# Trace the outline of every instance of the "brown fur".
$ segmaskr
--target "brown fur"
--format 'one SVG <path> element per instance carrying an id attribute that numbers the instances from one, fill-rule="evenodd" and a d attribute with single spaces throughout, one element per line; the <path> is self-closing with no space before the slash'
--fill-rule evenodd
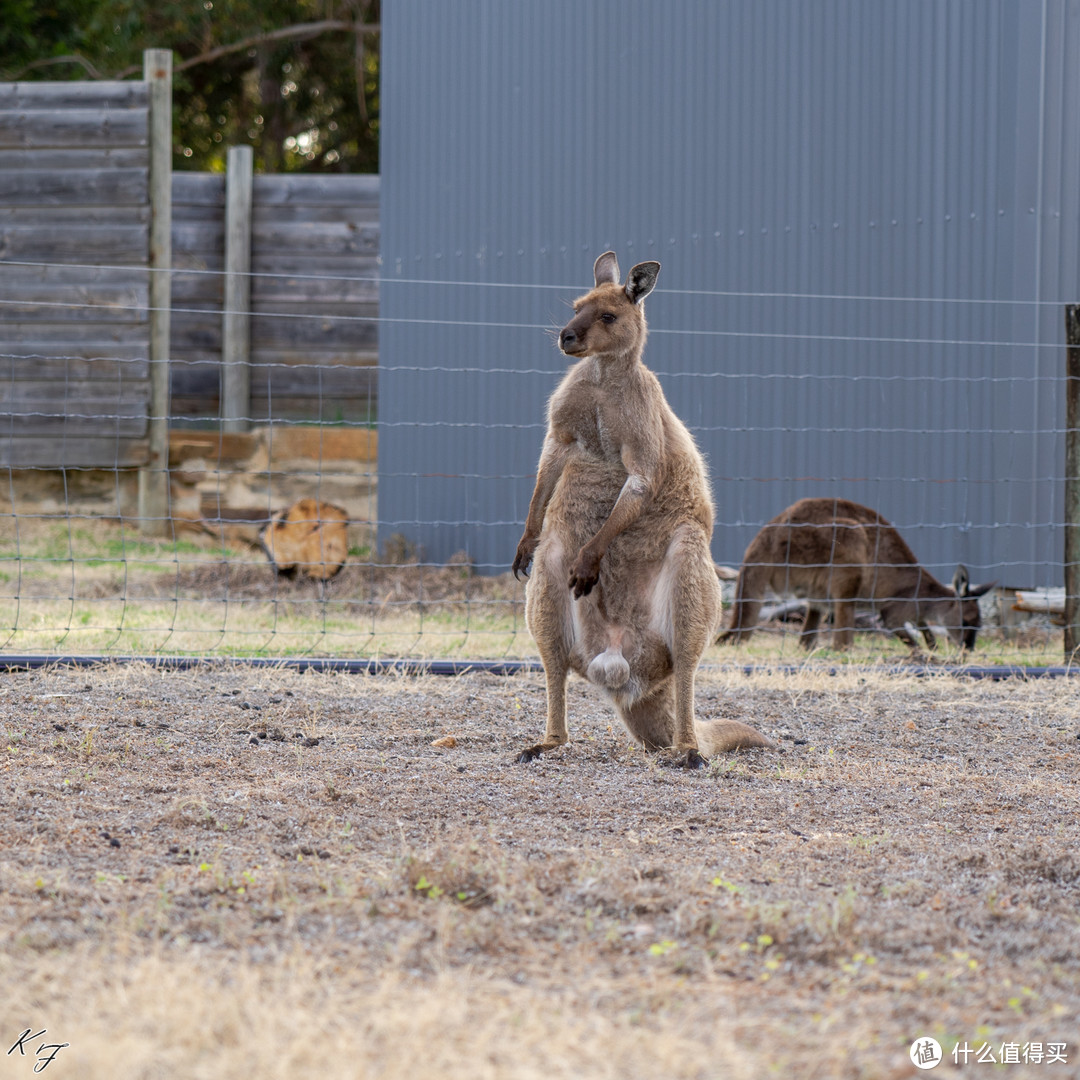
<path id="1" fill-rule="evenodd" d="M 955 644 L 973 649 L 980 621 L 977 598 L 992 588 L 992 583 L 970 589 L 966 567 L 959 566 L 951 588 L 938 582 L 918 561 L 896 529 L 875 511 L 844 499 L 808 498 L 795 503 L 765 525 L 747 548 L 736 586 L 736 599 L 729 628 L 721 637 L 720 642 L 740 642 L 754 632 L 762 601 L 768 592 L 807 598 L 809 607 L 801 641 L 808 649 L 816 645 L 823 614 L 833 607 L 833 646 L 844 650 L 852 644 L 856 602 L 872 605 L 879 613 L 885 626 L 913 648 L 919 645 L 910 628 L 920 631 L 930 649 L 936 644 L 928 624 L 944 625 Z"/>
<path id="2" fill-rule="evenodd" d="M 310 498 L 303 498 L 287 509 L 276 513 L 260 534 L 260 542 L 276 571 L 286 576 L 295 576 L 297 572 L 318 580 L 328 580 L 339 572 L 347 557 L 347 513 L 338 506 Z"/>
<path id="3" fill-rule="evenodd" d="M 554 393 L 548 407 L 549 424 L 525 527 L 513 565 L 515 575 L 533 568 L 526 592 L 526 622 L 536 641 L 547 677 L 547 720 L 543 742 L 525 749 L 518 760 L 526 761 L 568 741 L 565 687 L 571 669 L 604 691 L 630 733 L 648 749 L 675 748 L 685 764 L 701 764 L 701 754 L 772 743 L 750 727 L 732 722 L 698 723 L 693 716 L 695 670 L 721 619 L 720 590 L 709 551 L 714 511 L 704 463 L 687 429 L 672 411 L 654 374 L 641 362 L 647 332 L 642 302 L 655 284 L 659 263 L 638 263 L 620 286 L 616 256 L 610 251 L 596 260 L 594 289 L 575 302 L 574 316 L 560 334 L 560 349 L 577 360 Z"/>

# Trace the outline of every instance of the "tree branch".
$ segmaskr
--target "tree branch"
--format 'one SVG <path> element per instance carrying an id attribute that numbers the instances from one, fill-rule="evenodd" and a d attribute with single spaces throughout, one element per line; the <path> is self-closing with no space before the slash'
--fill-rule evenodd
<path id="1" fill-rule="evenodd" d="M 277 41 L 314 37 L 329 31 L 346 31 L 357 34 L 380 31 L 379 24 L 360 24 L 343 20 L 323 20 L 323 21 L 301 24 L 259 34 L 229 45 L 220 46 L 175 64 L 173 70 L 177 72 L 238 52 L 260 45 Z M 140 65 L 118 73 L 117 78 L 123 78 L 142 71 Z"/>
<path id="2" fill-rule="evenodd" d="M 100 80 L 109 79 L 107 75 L 101 73 L 88 61 L 80 55 L 72 54 L 36 60 L 26 65 L 13 74 L 3 74 L 4 81 L 17 81 L 19 76 L 30 70 L 63 63 L 76 63 L 82 66 L 93 79 Z"/>
<path id="3" fill-rule="evenodd" d="M 173 71 L 177 72 L 264 44 L 284 40 L 309 38 L 331 31 L 346 31 L 358 35 L 380 32 L 380 24 L 364 24 L 341 20 L 323 20 L 318 22 L 304 23 L 258 34 L 232 44 L 220 46 L 184 60 L 174 65 Z M 99 80 L 115 79 L 121 80 L 142 72 L 142 64 L 129 66 L 111 76 L 99 72 L 92 64 L 79 54 L 71 54 L 32 62 L 13 74 L 4 77 L 11 81 L 16 81 L 20 75 L 32 69 L 48 65 L 68 62 L 80 64 L 92 78 Z"/>
<path id="4" fill-rule="evenodd" d="M 364 69 L 364 39 L 362 34 L 357 33 L 354 38 L 354 73 L 358 110 L 362 125 L 367 128 L 369 122 L 364 85 L 365 80 Z"/>

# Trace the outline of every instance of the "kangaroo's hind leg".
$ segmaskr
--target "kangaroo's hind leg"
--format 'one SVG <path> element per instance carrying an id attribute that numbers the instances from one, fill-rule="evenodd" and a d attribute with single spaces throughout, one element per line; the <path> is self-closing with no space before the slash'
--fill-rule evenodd
<path id="1" fill-rule="evenodd" d="M 666 678 L 645 696 L 632 701 L 615 700 L 616 711 L 627 730 L 643 748 L 650 751 L 667 749 L 671 746 L 675 700 L 673 680 Z"/>
<path id="2" fill-rule="evenodd" d="M 833 646 L 838 650 L 847 650 L 853 646 L 856 604 L 860 585 L 860 574 L 858 570 L 842 567 L 835 570 L 830 588 L 833 604 Z"/>
<path id="3" fill-rule="evenodd" d="M 702 765 L 694 724 L 694 690 L 697 667 L 706 648 L 714 638 L 721 613 L 721 593 L 704 532 L 693 524 L 685 524 L 676 530 L 656 582 L 651 627 L 667 644 L 671 656 L 674 705 L 673 725 L 667 745 L 676 751 L 680 763 L 690 768 Z"/>
<path id="4" fill-rule="evenodd" d="M 800 644 L 809 651 L 816 648 L 820 634 L 821 622 L 827 610 L 813 601 L 808 601 L 804 624 L 800 636 Z"/>
<path id="5" fill-rule="evenodd" d="M 566 717 L 566 686 L 574 637 L 574 624 L 569 591 L 566 586 L 567 574 L 562 546 L 552 538 L 550 542 L 541 544 L 536 554 L 533 571 L 526 588 L 525 618 L 527 626 L 537 645 L 544 668 L 546 681 L 547 711 L 543 741 L 523 749 L 516 760 L 525 763 L 569 741 Z"/>

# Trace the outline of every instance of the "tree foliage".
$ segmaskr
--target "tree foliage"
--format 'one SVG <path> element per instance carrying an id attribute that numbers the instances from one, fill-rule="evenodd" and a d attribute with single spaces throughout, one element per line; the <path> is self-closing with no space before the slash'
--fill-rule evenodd
<path id="1" fill-rule="evenodd" d="M 174 55 L 174 168 L 223 171 L 228 146 L 247 143 L 253 147 L 258 171 L 378 171 L 378 30 L 379 0 L 22 0 L 3 0 L 4 17 L 0 22 L 0 80 L 141 78 L 144 48 L 172 48 Z"/>

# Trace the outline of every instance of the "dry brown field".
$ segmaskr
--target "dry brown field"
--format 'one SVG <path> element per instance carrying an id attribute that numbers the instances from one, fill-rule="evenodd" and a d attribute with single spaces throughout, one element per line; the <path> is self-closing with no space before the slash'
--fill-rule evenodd
<path id="1" fill-rule="evenodd" d="M 1077 808 L 1080 702 L 1072 679 L 982 680 L 815 669 L 753 674 L 712 667 L 698 680 L 699 715 L 740 718 L 772 734 L 782 748 L 721 757 L 695 773 L 672 769 L 629 745 L 605 703 L 581 681 L 571 685 L 571 745 L 527 766 L 513 757 L 543 729 L 544 687 L 539 676 L 368 677 L 217 663 L 178 673 L 138 664 L 0 674 L 3 831 L 0 835 L 0 1007 L 7 1050 L 26 1028 L 47 1033 L 3 1060 L 3 1077 L 33 1076 L 37 1044 L 66 1043 L 42 1072 L 57 1078 L 411 1077 L 894 1078 L 921 1075 L 908 1060 L 913 1039 L 934 1036 L 950 1059 L 930 1075 L 1074 1077 L 1080 1074 L 1080 837 Z M 1004 1053 L 1065 1043 L 1068 1063 L 951 1064 L 953 1046 Z"/>

